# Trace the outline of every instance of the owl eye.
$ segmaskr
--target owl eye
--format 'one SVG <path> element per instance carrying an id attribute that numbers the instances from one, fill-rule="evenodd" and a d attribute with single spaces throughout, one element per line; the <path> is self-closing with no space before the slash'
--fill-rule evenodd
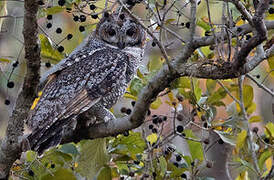
<path id="1" fill-rule="evenodd" d="M 115 30 L 111 28 L 112 29 L 109 29 L 108 33 L 110 36 L 114 36 L 116 34 Z"/>
<path id="2" fill-rule="evenodd" d="M 128 36 L 134 36 L 132 35 L 136 33 L 135 30 L 136 29 L 131 28 L 127 30 L 126 33 Z"/>

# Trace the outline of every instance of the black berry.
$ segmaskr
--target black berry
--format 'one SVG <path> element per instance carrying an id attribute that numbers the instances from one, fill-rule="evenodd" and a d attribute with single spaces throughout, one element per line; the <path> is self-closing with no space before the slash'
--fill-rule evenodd
<path id="1" fill-rule="evenodd" d="M 80 15 L 80 20 L 81 22 L 85 22 L 86 20 L 86 16 L 84 15 Z"/>
<path id="2" fill-rule="evenodd" d="M 256 79 L 257 77 L 259 80 L 260 76 L 261 75 L 256 75 Z"/>
<path id="3" fill-rule="evenodd" d="M 173 165 L 177 167 L 179 167 L 179 164 L 176 162 L 174 162 Z"/>
<path id="4" fill-rule="evenodd" d="M 206 121 L 203 125 L 204 128 L 208 128 L 208 125 Z"/>
<path id="5" fill-rule="evenodd" d="M 15 84 L 14 83 L 13 81 L 9 81 L 7 84 L 8 89 L 9 88 L 13 88 Z"/>
<path id="6" fill-rule="evenodd" d="M 31 170 L 28 171 L 29 176 L 34 176 L 34 172 Z"/>
<path id="7" fill-rule="evenodd" d="M 64 6 L 66 1 L 64 0 L 58 0 L 58 5 L 60 6 Z"/>
<path id="8" fill-rule="evenodd" d="M 178 131 L 176 132 L 182 133 L 184 131 L 184 127 L 182 125 L 178 125 L 176 129 Z"/>
<path id="9" fill-rule="evenodd" d="M 205 115 L 202 115 L 201 118 L 202 121 L 206 121 L 207 119 Z"/>
<path id="10" fill-rule="evenodd" d="M 62 29 L 61 28 L 57 28 L 56 31 L 56 33 L 60 34 L 61 32 L 62 34 Z"/>
<path id="11" fill-rule="evenodd" d="M 176 155 L 176 161 L 181 161 L 182 159 L 180 155 Z"/>
<path id="12" fill-rule="evenodd" d="M 259 130 L 258 127 L 254 127 L 252 130 L 252 132 L 257 133 L 258 133 Z"/>
<path id="13" fill-rule="evenodd" d="M 134 161 L 134 164 L 139 165 L 140 163 L 140 161 Z"/>
<path id="14" fill-rule="evenodd" d="M 63 46 L 59 46 L 57 49 L 60 53 L 64 51 L 64 47 Z"/>
<path id="15" fill-rule="evenodd" d="M 44 2 L 41 0 L 39 0 L 38 3 L 38 5 L 44 5 Z"/>
<path id="16" fill-rule="evenodd" d="M 251 35 L 247 34 L 246 36 L 246 40 L 249 40 L 251 37 Z"/>
<path id="17" fill-rule="evenodd" d="M 67 40 L 68 40 L 72 39 L 73 35 L 72 34 L 68 34 L 67 36 Z"/>
<path id="18" fill-rule="evenodd" d="M 130 115 L 132 111 L 129 107 L 126 111 L 126 114 L 129 115 Z"/>
<path id="19" fill-rule="evenodd" d="M 270 13 L 268 14 L 273 14 L 274 12 L 274 8 L 269 8 L 268 12 Z"/>
<path id="20" fill-rule="evenodd" d="M 181 173 L 181 178 L 186 179 L 187 179 L 187 175 L 183 173 L 182 175 Z"/>
<path id="21" fill-rule="evenodd" d="M 16 61 L 11 65 L 15 68 L 18 66 L 19 62 L 17 61 Z"/>
<path id="22" fill-rule="evenodd" d="M 160 118 L 157 117 L 152 120 L 153 124 L 157 124 L 158 123 L 158 119 Z"/>
<path id="23" fill-rule="evenodd" d="M 152 115 L 151 114 L 151 112 L 148 108 L 147 115 L 148 116 Z"/>
<path id="24" fill-rule="evenodd" d="M 129 136 L 129 131 L 126 131 L 124 132 L 123 133 L 124 136 Z"/>
<path id="25" fill-rule="evenodd" d="M 96 8 L 97 7 L 93 4 L 90 5 L 90 10 L 95 10 Z"/>
<path id="26" fill-rule="evenodd" d="M 122 20 L 126 17 L 124 16 L 126 15 L 122 14 L 118 17 Z"/>
<path id="27" fill-rule="evenodd" d="M 181 25 L 182 26 L 186 25 L 182 22 Z"/>
<path id="28" fill-rule="evenodd" d="M 156 46 L 156 43 L 154 42 L 153 41 L 151 45 L 153 46 L 151 47 L 154 47 Z"/>
<path id="29" fill-rule="evenodd" d="M 46 62 L 45 65 L 48 69 L 49 68 L 51 67 L 51 63 L 50 62 Z"/>
<path id="30" fill-rule="evenodd" d="M 50 20 L 52 20 L 52 15 L 47 15 L 47 19 Z"/>
<path id="31" fill-rule="evenodd" d="M 185 26 L 187 27 L 185 28 L 190 28 L 190 22 L 186 22 Z"/>
<path id="32" fill-rule="evenodd" d="M 55 168 L 55 164 L 51 164 L 51 168 Z"/>
<path id="33" fill-rule="evenodd" d="M 79 17 L 78 16 L 74 16 L 73 19 L 76 23 L 79 19 Z"/>
<path id="34" fill-rule="evenodd" d="M 48 28 L 48 29 L 52 27 L 52 23 L 47 23 L 46 27 Z"/>
<path id="35" fill-rule="evenodd" d="M 152 131 L 152 133 L 157 133 L 158 132 L 156 128 L 153 128 Z"/>
<path id="36" fill-rule="evenodd" d="M 10 102 L 7 98 L 5 101 L 5 105 L 9 105 L 10 103 Z"/>
<path id="37" fill-rule="evenodd" d="M 151 123 L 149 126 L 149 129 L 153 129 L 154 127 Z"/>
<path id="38" fill-rule="evenodd" d="M 96 14 L 90 16 L 94 19 L 97 19 L 98 17 L 98 15 Z"/>
<path id="39" fill-rule="evenodd" d="M 131 101 L 131 105 L 134 107 L 136 103 L 135 101 Z"/>
<path id="40" fill-rule="evenodd" d="M 85 27 L 83 26 L 79 26 L 79 31 L 81 32 L 85 31 Z"/>
<path id="41" fill-rule="evenodd" d="M 268 138 L 264 138 L 265 143 L 267 143 L 267 145 L 270 141 L 270 139 Z"/>

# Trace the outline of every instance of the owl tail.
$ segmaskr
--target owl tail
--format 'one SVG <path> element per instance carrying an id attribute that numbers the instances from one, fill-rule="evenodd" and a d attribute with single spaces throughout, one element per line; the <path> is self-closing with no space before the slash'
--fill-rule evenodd
<path id="1" fill-rule="evenodd" d="M 37 151 L 40 156 L 43 152 L 51 147 L 57 146 L 61 142 L 63 134 L 64 134 L 64 127 L 68 126 L 74 119 L 75 118 L 71 118 L 67 119 L 64 119 L 57 121 L 47 128 L 42 128 L 34 129 L 31 134 L 27 137 L 31 150 Z"/>

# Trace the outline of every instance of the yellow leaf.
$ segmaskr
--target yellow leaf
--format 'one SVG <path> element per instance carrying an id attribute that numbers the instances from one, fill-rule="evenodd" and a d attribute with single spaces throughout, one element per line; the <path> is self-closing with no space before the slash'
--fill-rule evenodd
<path id="1" fill-rule="evenodd" d="M 158 109 L 162 103 L 161 99 L 159 98 L 157 98 L 152 104 L 151 102 L 150 108 L 153 109 Z"/>
<path id="2" fill-rule="evenodd" d="M 128 93 L 125 93 L 123 97 L 135 100 L 136 101 L 137 101 L 137 97 L 132 95 Z"/>
<path id="3" fill-rule="evenodd" d="M 270 171 L 273 163 L 272 161 L 272 157 L 269 157 L 265 162 L 268 173 Z"/>
<path id="4" fill-rule="evenodd" d="M 151 144 L 155 143 L 157 141 L 158 137 L 156 133 L 154 133 L 150 134 L 149 136 L 147 136 L 146 140 Z"/>
<path id="5" fill-rule="evenodd" d="M 171 102 L 175 101 L 173 100 L 175 99 L 172 91 L 171 90 L 168 94 L 168 96 Z"/>
<path id="6" fill-rule="evenodd" d="M 236 26 L 239 26 L 245 24 L 245 20 L 244 22 L 242 19 L 240 20 L 236 23 Z"/>
<path id="7" fill-rule="evenodd" d="M 41 90 L 38 94 L 38 97 L 34 99 L 36 100 L 33 101 L 32 107 L 31 105 L 31 110 L 33 110 L 36 106 L 39 101 L 42 94 L 42 92 Z"/>
<path id="8" fill-rule="evenodd" d="M 249 180 L 248 176 L 248 172 L 246 171 L 242 172 L 239 174 L 239 176 L 234 180 Z"/>
<path id="9" fill-rule="evenodd" d="M 252 116 L 249 120 L 248 119 L 249 123 L 261 122 L 262 120 L 261 116 Z"/>
<path id="10" fill-rule="evenodd" d="M 236 149 L 238 153 L 240 149 L 244 146 L 247 135 L 247 131 L 246 130 L 242 130 L 239 134 L 238 132 L 236 144 Z"/>

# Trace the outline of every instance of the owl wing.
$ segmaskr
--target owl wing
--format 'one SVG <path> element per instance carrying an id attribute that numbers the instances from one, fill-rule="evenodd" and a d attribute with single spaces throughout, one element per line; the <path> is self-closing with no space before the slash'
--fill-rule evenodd
<path id="1" fill-rule="evenodd" d="M 90 48 L 90 50 L 89 54 L 93 54 L 94 53 L 102 48 L 102 45 L 97 43 L 93 44 L 98 40 L 92 39 L 92 36 L 88 36 L 90 37 L 85 38 L 85 40 L 70 53 L 70 55 L 62 60 L 57 64 L 56 64 L 42 75 L 40 79 L 40 82 L 39 89 L 43 89 L 44 87 L 48 82 L 48 78 L 52 75 L 53 75 L 59 71 L 61 71 L 71 65 L 67 65 L 69 64 L 73 64 L 78 61 L 74 61 L 77 59 L 80 61 L 81 58 L 85 58 L 86 54 L 86 49 L 89 48 Z"/>
<path id="2" fill-rule="evenodd" d="M 41 153 L 46 149 L 52 146 L 59 144 L 62 137 L 62 132 L 64 127 L 71 123 L 77 115 L 87 110 L 102 99 L 116 84 L 119 81 L 123 79 L 126 72 L 128 58 L 126 54 L 121 53 L 120 51 L 107 48 L 103 48 L 83 58 L 78 62 L 66 67 L 62 71 L 58 71 L 50 76 L 49 81 L 44 89 L 43 94 L 32 117 L 32 121 L 37 124 L 30 136 L 28 137 L 31 148 Z M 48 105 L 48 100 L 51 104 Z M 39 121 L 38 123 L 34 121 Z"/>

